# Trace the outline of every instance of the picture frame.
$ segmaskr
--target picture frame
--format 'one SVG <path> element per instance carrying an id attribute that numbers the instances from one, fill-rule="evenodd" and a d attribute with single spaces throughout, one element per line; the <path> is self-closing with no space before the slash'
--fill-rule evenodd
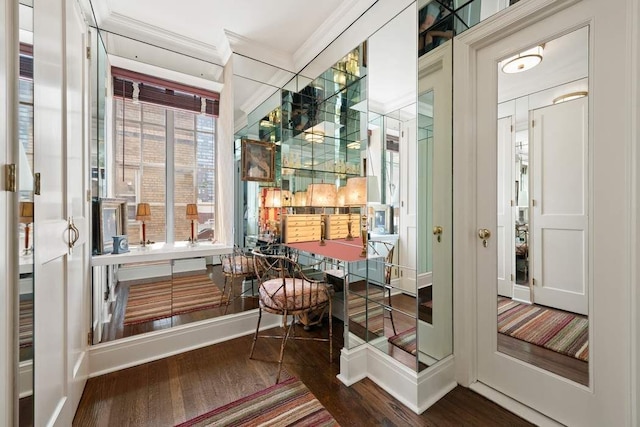
<path id="1" fill-rule="evenodd" d="M 97 255 L 108 254 L 113 251 L 113 236 L 127 234 L 127 201 L 124 199 L 108 198 L 101 198 L 93 201 L 93 253 Z"/>
<path id="2" fill-rule="evenodd" d="M 241 180 L 246 181 L 273 182 L 275 179 L 275 155 L 276 147 L 274 143 L 246 139 L 241 140 L 241 157 L 242 169 Z"/>

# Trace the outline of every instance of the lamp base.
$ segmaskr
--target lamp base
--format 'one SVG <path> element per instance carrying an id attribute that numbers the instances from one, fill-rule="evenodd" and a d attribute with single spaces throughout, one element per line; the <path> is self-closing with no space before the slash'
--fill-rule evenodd
<path id="1" fill-rule="evenodd" d="M 365 258 L 367 257 L 367 252 L 368 234 L 368 230 L 364 228 L 361 232 L 362 244 L 362 250 L 360 256 L 360 257 Z"/>

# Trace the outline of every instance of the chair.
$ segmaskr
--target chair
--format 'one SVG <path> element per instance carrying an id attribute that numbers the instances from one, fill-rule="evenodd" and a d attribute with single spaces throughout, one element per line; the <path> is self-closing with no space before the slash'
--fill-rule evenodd
<path id="1" fill-rule="evenodd" d="M 246 254 L 242 249 L 235 245 L 233 252 L 230 254 L 221 255 L 222 270 L 224 277 L 223 295 L 227 292 L 227 308 L 232 299 L 233 293 L 233 287 L 235 279 L 240 278 L 243 280 L 251 278 L 252 280 L 256 278 L 254 267 L 252 254 Z M 253 293 L 253 282 L 252 284 L 252 295 Z M 230 288 L 227 290 L 227 286 Z"/>
<path id="2" fill-rule="evenodd" d="M 286 343 L 289 338 L 306 340 L 329 341 L 329 355 L 331 361 L 332 355 L 332 297 L 329 287 L 322 281 L 308 278 L 295 260 L 283 254 L 270 254 L 266 253 L 257 248 L 253 252 L 255 271 L 259 284 L 259 316 L 249 358 L 252 359 L 258 337 L 280 338 L 282 340 L 278 363 L 279 367 L 275 383 L 279 382 Z M 304 337 L 292 335 L 292 330 L 296 322 L 295 317 L 287 327 L 288 316 L 301 317 L 319 315 L 318 324 L 328 309 L 329 331 L 328 338 Z M 259 334 L 261 320 L 263 311 L 283 316 L 284 335 L 275 336 Z"/>

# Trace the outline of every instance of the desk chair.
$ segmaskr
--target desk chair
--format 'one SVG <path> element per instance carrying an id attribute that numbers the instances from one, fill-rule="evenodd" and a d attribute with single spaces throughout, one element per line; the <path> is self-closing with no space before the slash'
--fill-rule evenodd
<path id="1" fill-rule="evenodd" d="M 332 302 L 330 290 L 324 282 L 308 278 L 298 263 L 285 255 L 264 253 L 257 249 L 253 251 L 255 271 L 259 284 L 259 316 L 249 358 L 253 357 L 256 343 L 259 336 L 266 338 L 278 338 L 282 339 L 278 365 L 276 383 L 279 382 L 286 343 L 289 338 L 306 340 L 329 341 L 329 355 L 331 361 L 332 355 Z M 327 338 L 301 337 L 291 333 L 296 322 L 294 317 L 287 328 L 288 316 L 301 317 L 319 315 L 319 323 L 328 309 L 329 333 Z M 283 316 L 284 335 L 277 336 L 265 335 L 259 335 L 259 329 L 263 311 Z"/>
<path id="2" fill-rule="evenodd" d="M 391 277 L 393 262 L 393 258 L 395 245 L 391 243 L 382 241 L 370 241 L 369 243 L 374 254 L 384 256 L 384 287 L 387 292 L 387 297 L 388 305 L 391 309 L 390 314 L 390 319 L 394 335 L 397 334 L 393 316 L 393 310 L 391 298 L 391 292 L 392 288 L 391 283 Z M 377 249 L 380 244 L 386 252 L 386 254 L 382 254 L 380 249 Z"/>

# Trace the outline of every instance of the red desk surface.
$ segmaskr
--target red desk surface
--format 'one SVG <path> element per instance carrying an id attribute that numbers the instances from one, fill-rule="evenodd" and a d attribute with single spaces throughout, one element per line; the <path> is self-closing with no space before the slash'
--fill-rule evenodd
<path id="1" fill-rule="evenodd" d="M 287 247 L 301 251 L 303 251 L 314 254 L 347 262 L 352 262 L 364 260 L 367 257 L 361 257 L 362 249 L 362 240 L 359 238 L 355 238 L 350 241 L 343 239 L 325 240 L 326 245 L 322 246 L 318 241 L 291 243 L 285 244 Z"/>

